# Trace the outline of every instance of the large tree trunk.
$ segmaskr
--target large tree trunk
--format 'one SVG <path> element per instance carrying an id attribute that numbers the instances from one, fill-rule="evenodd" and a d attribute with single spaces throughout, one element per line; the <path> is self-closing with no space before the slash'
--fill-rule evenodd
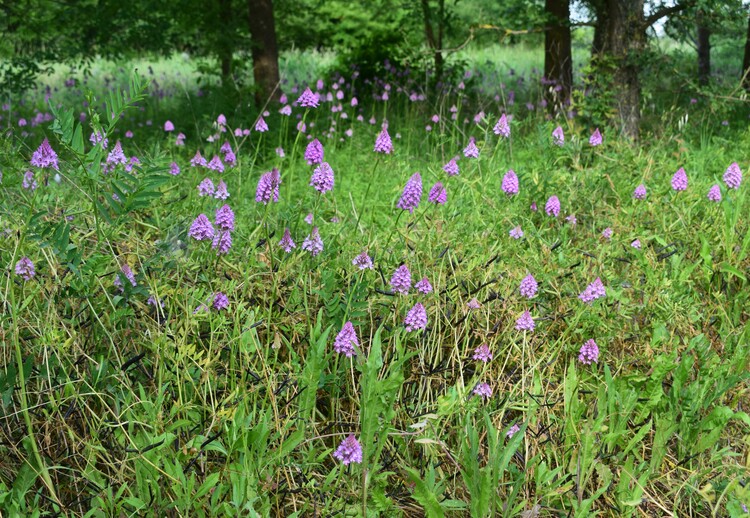
<path id="1" fill-rule="evenodd" d="M 442 52 L 442 48 L 444 29 L 444 0 L 438 0 L 438 6 L 437 35 L 435 32 L 432 21 L 432 15 L 429 3 L 429 0 L 421 0 L 421 4 L 424 23 L 425 36 L 429 47 L 434 53 L 435 80 L 438 82 L 442 79 L 444 64 L 444 58 Z"/>
<path id="2" fill-rule="evenodd" d="M 548 26 L 545 32 L 545 51 L 544 74 L 549 83 L 545 91 L 545 97 L 551 110 L 559 106 L 563 111 L 569 100 L 572 83 L 572 59 L 569 0 L 545 0 L 545 12 L 548 18 Z"/>
<path id="3" fill-rule="evenodd" d="M 706 24 L 705 19 L 705 15 L 702 11 L 698 11 L 697 18 L 697 48 L 698 70 L 698 81 L 701 86 L 707 86 L 709 83 L 711 70 L 710 59 L 710 30 Z"/>
<path id="4" fill-rule="evenodd" d="M 742 85 L 746 90 L 750 92 L 750 16 L 748 22 L 748 27 L 745 44 L 743 64 L 743 68 Z"/>
<path id="5" fill-rule="evenodd" d="M 249 27 L 251 36 L 253 68 L 255 87 L 255 96 L 256 104 L 261 105 L 269 98 L 277 98 L 281 94 L 278 87 L 280 80 L 278 61 L 278 51 L 274 21 L 272 0 L 248 0 L 249 16 Z"/>
<path id="6" fill-rule="evenodd" d="M 603 52 L 606 38 L 606 32 L 608 21 L 607 8 L 605 0 L 592 0 L 591 4 L 596 20 L 596 24 L 594 28 L 594 34 L 592 43 L 591 54 L 593 60 Z"/>
<path id="7" fill-rule="evenodd" d="M 640 101 L 641 97 L 638 58 L 645 48 L 646 40 L 644 12 L 644 0 L 607 0 L 608 13 L 605 39 L 602 52 L 610 58 L 612 69 L 613 85 L 620 128 L 623 134 L 634 139 L 638 138 L 640 118 Z"/>
<path id="8" fill-rule="evenodd" d="M 229 34 L 221 34 L 219 42 L 219 57 L 221 69 L 222 86 L 227 86 L 231 83 L 232 79 L 233 49 L 233 43 Z M 216 22 L 218 27 L 222 26 L 225 21 L 231 19 L 232 15 L 231 4 L 231 0 L 219 0 L 219 20 Z"/>

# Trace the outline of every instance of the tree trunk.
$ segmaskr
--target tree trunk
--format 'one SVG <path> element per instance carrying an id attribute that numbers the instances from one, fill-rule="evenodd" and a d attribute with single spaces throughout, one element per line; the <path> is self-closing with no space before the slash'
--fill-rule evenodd
<path id="1" fill-rule="evenodd" d="M 278 61 L 278 50 L 275 29 L 272 0 L 248 0 L 249 16 L 249 27 L 251 35 L 253 70 L 255 85 L 255 98 L 256 104 L 261 105 L 270 98 L 278 98 L 281 93 L 278 87 L 280 80 Z"/>
<path id="2" fill-rule="evenodd" d="M 604 49 L 606 37 L 606 30 L 608 22 L 607 7 L 604 0 L 597 0 L 590 2 L 596 18 L 596 24 L 594 30 L 591 53 L 592 59 L 600 55 Z"/>
<path id="3" fill-rule="evenodd" d="M 644 50 L 646 42 L 644 7 L 645 0 L 607 0 L 608 15 L 603 48 L 603 53 L 610 58 L 611 63 L 603 66 L 610 66 L 613 80 L 614 95 L 621 132 L 630 138 L 638 139 L 640 116 L 640 65 L 637 60 Z"/>
<path id="4" fill-rule="evenodd" d="M 219 36 L 219 57 L 221 69 L 221 78 L 223 87 L 229 86 L 232 80 L 233 45 L 230 34 L 224 33 Z M 220 27 L 224 24 L 226 20 L 230 20 L 232 16 L 231 4 L 231 0 L 219 0 L 219 19 L 216 26 Z"/>
<path id="5" fill-rule="evenodd" d="M 750 16 L 748 22 L 748 26 L 745 44 L 743 64 L 742 86 L 750 93 Z"/>
<path id="6" fill-rule="evenodd" d="M 434 51 L 434 56 L 435 78 L 436 83 L 442 79 L 444 62 L 442 52 L 442 42 L 444 29 L 443 25 L 444 13 L 444 0 L 439 0 L 438 11 L 439 18 L 438 23 L 438 32 L 436 36 L 432 21 L 432 15 L 429 3 L 429 0 L 421 0 L 421 4 L 424 23 L 424 29 L 428 47 Z"/>
<path id="7" fill-rule="evenodd" d="M 545 97 L 551 111 L 557 107 L 563 109 L 568 104 L 572 83 L 572 59 L 569 0 L 545 0 L 545 12 L 548 18 L 548 26 L 545 32 L 545 52 L 544 75 L 548 83 L 545 90 Z"/>
<path id="8" fill-rule="evenodd" d="M 697 18 L 697 48 L 698 70 L 698 81 L 701 86 L 707 86 L 709 83 L 711 70 L 710 59 L 710 31 L 705 22 L 705 15 L 702 11 L 698 11 Z"/>

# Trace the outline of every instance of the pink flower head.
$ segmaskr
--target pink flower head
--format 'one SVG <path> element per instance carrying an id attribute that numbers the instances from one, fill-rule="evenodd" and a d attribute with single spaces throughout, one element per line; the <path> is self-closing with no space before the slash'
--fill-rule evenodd
<path id="1" fill-rule="evenodd" d="M 480 309 L 481 305 L 477 298 L 475 298 L 475 297 L 468 301 L 466 305 L 469 310 L 473 310 Z"/>
<path id="2" fill-rule="evenodd" d="M 223 230 L 230 231 L 234 231 L 235 216 L 232 210 L 229 205 L 226 204 L 216 210 L 215 217 L 215 222 L 216 226 Z"/>
<path id="3" fill-rule="evenodd" d="M 175 129 L 174 124 L 169 120 L 167 120 L 164 124 L 164 131 L 167 132 L 173 132 Z"/>
<path id="4" fill-rule="evenodd" d="M 15 273 L 20 276 L 26 281 L 31 280 L 36 274 L 34 265 L 32 261 L 27 257 L 23 257 L 15 264 Z"/>
<path id="5" fill-rule="evenodd" d="M 469 143 L 463 151 L 465 157 L 470 158 L 479 158 L 479 150 L 476 145 L 474 137 L 470 137 Z"/>
<path id="6" fill-rule="evenodd" d="M 218 155 L 214 155 L 212 159 L 208 163 L 206 167 L 210 170 L 215 171 L 219 173 L 223 173 L 225 169 L 224 165 Z"/>
<path id="7" fill-rule="evenodd" d="M 193 222 L 189 230 L 188 235 L 198 241 L 209 240 L 213 238 L 215 232 L 212 224 L 205 214 L 200 214 Z"/>
<path id="8" fill-rule="evenodd" d="M 709 190 L 707 196 L 709 200 L 717 203 L 722 200 L 721 190 L 719 184 L 714 184 Z"/>
<path id="9" fill-rule="evenodd" d="M 229 302 L 227 295 L 222 292 L 217 292 L 213 294 L 213 299 L 212 306 L 218 311 L 220 311 L 228 308 Z"/>
<path id="10" fill-rule="evenodd" d="M 447 192 L 445 188 L 441 182 L 436 182 L 433 186 L 430 191 L 428 197 L 428 202 L 442 205 L 446 203 L 447 199 Z"/>
<path id="11" fill-rule="evenodd" d="M 190 161 L 191 166 L 194 167 L 202 166 L 205 167 L 208 165 L 206 160 L 205 159 L 201 154 L 199 150 L 198 150 L 194 156 Z"/>
<path id="12" fill-rule="evenodd" d="M 172 162 L 170 165 L 170 174 L 174 175 L 175 176 L 180 174 L 181 170 L 179 166 L 176 162 Z"/>
<path id="13" fill-rule="evenodd" d="M 529 274 L 521 281 L 519 289 L 521 295 L 529 299 L 534 297 L 537 292 L 538 288 L 538 284 L 533 275 Z"/>
<path id="14" fill-rule="evenodd" d="M 260 132 L 266 132 L 270 129 L 262 116 L 260 116 L 256 123 L 255 127 L 255 131 Z"/>
<path id="15" fill-rule="evenodd" d="M 397 268 L 391 278 L 390 283 L 392 290 L 396 293 L 407 294 L 412 285 L 411 274 L 408 268 L 405 264 L 403 264 Z"/>
<path id="16" fill-rule="evenodd" d="M 592 146 L 598 146 L 602 144 L 603 140 L 602 136 L 599 129 L 597 127 L 591 135 L 589 140 L 589 144 Z"/>
<path id="17" fill-rule="evenodd" d="M 345 466 L 351 463 L 360 464 L 363 459 L 363 452 L 360 444 L 354 435 L 350 434 L 339 446 L 333 454 L 334 458 L 342 462 Z"/>
<path id="18" fill-rule="evenodd" d="M 319 164 L 323 162 L 324 154 L 324 150 L 323 146 L 319 140 L 315 137 L 307 146 L 304 155 L 304 157 L 308 164 L 311 165 Z"/>
<path id="19" fill-rule="evenodd" d="M 647 194 L 646 186 L 643 184 L 639 184 L 635 189 L 633 193 L 633 198 L 639 200 L 644 200 Z"/>
<path id="20" fill-rule="evenodd" d="M 509 197 L 515 195 L 519 193 L 519 181 L 517 176 L 515 172 L 511 169 L 503 176 L 501 188 Z"/>
<path id="21" fill-rule="evenodd" d="M 279 186 L 281 182 L 280 173 L 275 167 L 272 171 L 265 173 L 260 179 L 256 191 L 256 202 L 267 204 L 271 201 L 278 202 L 279 198 Z"/>
<path id="22" fill-rule="evenodd" d="M 324 162 L 315 169 L 311 177 L 310 186 L 313 186 L 320 194 L 324 194 L 328 191 L 332 190 L 334 186 L 334 172 L 327 162 Z"/>
<path id="23" fill-rule="evenodd" d="M 30 162 L 31 165 L 40 168 L 51 168 L 59 171 L 58 160 L 57 154 L 55 152 L 51 147 L 47 138 L 45 138 L 37 150 L 32 155 Z"/>
<path id="24" fill-rule="evenodd" d="M 291 253 L 292 249 L 296 247 L 296 245 L 292 239 L 288 226 L 284 231 L 282 238 L 279 243 L 279 246 L 283 249 L 285 253 Z"/>
<path id="25" fill-rule="evenodd" d="M 548 200 L 545 206 L 545 212 L 551 216 L 558 217 L 560 210 L 560 202 L 557 196 L 552 195 Z"/>
<path id="26" fill-rule="evenodd" d="M 427 315 L 424 306 L 420 303 L 416 303 L 408 312 L 404 322 L 406 327 L 406 331 L 409 332 L 415 331 L 421 329 L 425 329 L 427 324 Z"/>
<path id="27" fill-rule="evenodd" d="M 529 311 L 527 310 L 517 319 L 515 328 L 518 330 L 531 331 L 535 330 L 535 323 Z"/>
<path id="28" fill-rule="evenodd" d="M 443 166 L 443 170 L 450 176 L 455 176 L 459 174 L 459 167 L 456 161 L 456 158 L 452 158 L 450 161 Z"/>
<path id="29" fill-rule="evenodd" d="M 510 238 L 511 237 L 515 239 L 520 239 L 524 236 L 524 232 L 520 226 L 517 226 L 513 228 L 509 231 Z"/>
<path id="30" fill-rule="evenodd" d="M 671 183 L 673 190 L 678 191 L 686 191 L 688 184 L 688 179 L 685 171 L 682 167 L 677 170 L 673 176 Z"/>
<path id="31" fill-rule="evenodd" d="M 353 259 L 352 264 L 356 266 L 361 270 L 368 269 L 373 269 L 373 265 L 372 260 L 366 251 L 364 251 Z"/>
<path id="32" fill-rule="evenodd" d="M 210 178 L 204 178 L 200 183 L 197 188 L 201 197 L 206 196 L 213 196 L 215 191 L 215 186 Z"/>
<path id="33" fill-rule="evenodd" d="M 415 285 L 415 289 L 420 293 L 424 294 L 428 294 L 432 292 L 433 288 L 427 277 L 425 276 L 419 281 Z"/>
<path id="34" fill-rule="evenodd" d="M 492 389 L 489 384 L 483 382 L 478 384 L 477 384 L 473 391 L 474 394 L 484 399 L 488 399 L 492 397 Z"/>
<path id="35" fill-rule="evenodd" d="M 302 107 L 309 108 L 317 108 L 319 104 L 319 96 L 315 94 L 307 87 L 300 96 L 297 100 L 297 104 Z"/>
<path id="36" fill-rule="evenodd" d="M 635 239 L 631 244 L 631 248 L 632 247 L 636 249 L 641 249 L 641 243 L 639 239 Z"/>
<path id="37" fill-rule="evenodd" d="M 552 134 L 553 144 L 562 147 L 564 144 L 565 138 L 562 126 L 558 126 L 553 130 Z"/>
<path id="38" fill-rule="evenodd" d="M 578 359 L 582 364 L 589 365 L 593 363 L 598 363 L 599 349 L 597 344 L 593 339 L 589 339 L 580 347 Z"/>
<path id="39" fill-rule="evenodd" d="M 591 304 L 595 300 L 606 296 L 606 290 L 600 278 L 598 276 L 595 281 L 594 281 L 579 295 L 579 299 L 586 303 Z"/>
<path id="40" fill-rule="evenodd" d="M 506 114 L 502 114 L 500 118 L 492 130 L 495 134 L 505 138 L 510 138 L 511 129 L 508 122 Z"/>
<path id="41" fill-rule="evenodd" d="M 737 163 L 733 162 L 726 170 L 723 176 L 723 180 L 729 189 L 738 189 L 742 181 L 742 173 Z"/>
<path id="42" fill-rule="evenodd" d="M 38 185 L 33 172 L 29 170 L 24 173 L 22 183 L 22 187 L 32 192 L 37 189 Z"/>
<path id="43" fill-rule="evenodd" d="M 217 250 L 217 256 L 226 255 L 230 249 L 232 245 L 232 241 L 231 232 L 226 230 L 222 230 L 215 234 L 212 243 L 212 249 Z"/>
<path id="44" fill-rule="evenodd" d="M 609 226 L 602 231 L 602 237 L 605 239 L 610 240 L 613 234 L 613 232 L 611 228 Z"/>
<path id="45" fill-rule="evenodd" d="M 421 175 L 416 171 L 407 182 L 403 190 L 402 195 L 397 204 L 397 207 L 403 210 L 407 210 L 411 213 L 419 206 L 422 195 L 422 184 Z"/>
<path id="46" fill-rule="evenodd" d="M 221 200 L 226 200 L 230 195 L 227 188 L 227 184 L 221 179 L 214 193 L 214 198 Z"/>
<path id="47" fill-rule="evenodd" d="M 492 360 L 493 356 L 492 352 L 490 350 L 489 346 L 485 343 L 475 349 L 472 359 L 482 361 L 483 363 L 487 363 Z"/>
<path id="48" fill-rule="evenodd" d="M 307 236 L 304 240 L 301 249 L 309 252 L 311 256 L 316 257 L 323 249 L 323 242 L 321 238 L 317 227 L 313 227 L 311 234 Z"/>
<path id="49" fill-rule="evenodd" d="M 176 138 L 175 143 L 176 146 L 184 146 L 184 141 L 186 137 L 183 133 L 179 133 Z M 131 136 L 128 138 L 132 138 L 132 132 L 129 132 Z M 126 137 L 128 136 L 126 132 Z"/>
<path id="50" fill-rule="evenodd" d="M 392 153 L 393 149 L 392 141 L 390 136 L 386 125 L 383 125 L 381 130 L 376 139 L 374 150 L 375 152 L 380 153 L 388 154 Z"/>
<path id="51" fill-rule="evenodd" d="M 341 330 L 336 337 L 334 343 L 334 350 L 338 353 L 345 354 L 346 357 L 352 357 L 356 352 L 356 348 L 360 346 L 355 330 L 351 321 L 347 321 L 343 326 Z"/>

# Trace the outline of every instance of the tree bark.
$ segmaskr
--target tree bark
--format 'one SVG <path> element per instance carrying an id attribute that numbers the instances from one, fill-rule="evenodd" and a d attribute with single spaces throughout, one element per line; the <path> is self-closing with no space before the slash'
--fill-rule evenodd
<path id="1" fill-rule="evenodd" d="M 702 11 L 698 11 L 697 18 L 697 41 L 698 77 L 698 81 L 701 86 L 707 86 L 709 83 L 711 70 L 710 59 L 710 36 L 711 32 L 705 22 L 705 15 Z"/>
<path id="2" fill-rule="evenodd" d="M 421 0 L 421 4 L 424 23 L 425 36 L 429 47 L 434 52 L 435 82 L 442 80 L 444 62 L 442 52 L 442 42 L 444 30 L 444 0 L 438 0 L 438 31 L 436 36 L 432 21 L 432 15 L 429 3 L 429 0 Z"/>
<path id="3" fill-rule="evenodd" d="M 750 16 L 748 22 L 748 26 L 745 44 L 743 64 L 742 86 L 750 93 Z"/>
<path id="4" fill-rule="evenodd" d="M 602 53 L 604 49 L 604 43 L 606 39 L 607 17 L 607 7 L 604 0 L 592 0 L 591 5 L 595 14 L 596 22 L 592 44 L 591 52 L 592 60 Z"/>
<path id="5" fill-rule="evenodd" d="M 219 57 L 221 69 L 221 78 L 223 87 L 229 86 L 232 80 L 233 43 L 230 39 L 230 35 L 226 34 L 221 34 L 219 38 Z M 217 27 L 221 27 L 224 23 L 232 17 L 231 0 L 219 0 L 219 19 L 217 22 Z"/>
<path id="6" fill-rule="evenodd" d="M 545 97 L 551 110 L 558 108 L 563 109 L 569 102 L 572 85 L 572 57 L 569 0 L 545 0 L 545 12 L 548 17 L 548 27 L 545 33 L 545 52 L 544 75 L 548 83 L 545 90 Z"/>
<path id="7" fill-rule="evenodd" d="M 253 63 L 253 72 L 255 84 L 255 98 L 256 104 L 261 105 L 270 98 L 279 98 L 280 92 L 278 87 L 280 80 L 278 61 L 278 51 L 274 20 L 272 0 L 248 0 L 249 18 L 249 25 L 252 47 L 251 52 Z"/>

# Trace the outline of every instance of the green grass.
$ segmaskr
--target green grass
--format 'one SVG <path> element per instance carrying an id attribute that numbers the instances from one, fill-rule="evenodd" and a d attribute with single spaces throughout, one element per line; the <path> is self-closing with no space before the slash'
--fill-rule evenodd
<path id="1" fill-rule="evenodd" d="M 675 106 L 660 129 L 636 147 L 605 132 L 604 146 L 591 148 L 581 119 L 565 120 L 566 146 L 552 146 L 550 134 L 558 122 L 518 109 L 509 141 L 492 134 L 499 105 L 482 101 L 489 120 L 481 125 L 451 123 L 452 96 L 416 105 L 395 94 L 389 104 L 364 102 L 344 120 L 326 104 L 306 114 L 336 176 L 335 190 L 321 197 L 308 184 L 312 169 L 302 158 L 306 142 L 293 131 L 296 121 L 270 112 L 270 132 L 236 140 L 230 132 L 209 144 L 220 100 L 211 92 L 204 98 L 140 101 L 141 113 L 117 93 L 99 117 L 113 140 L 132 127 L 137 137 L 122 144 L 144 164 L 137 174 L 99 172 L 104 153 L 75 137 L 75 111 L 45 131 L 61 158 L 59 185 L 37 172 L 38 190 L 23 190 L 21 174 L 39 139 L 9 138 L 0 143 L 5 172 L 0 191 L 5 246 L 0 253 L 7 274 L 2 291 L 0 378 L 0 509 L 10 517 L 57 513 L 73 516 L 516 516 L 525 511 L 540 516 L 742 516 L 741 503 L 749 504 L 748 478 L 748 286 L 750 238 L 746 184 L 715 205 L 705 195 L 733 160 L 747 171 L 750 133 L 722 126 L 710 113 Z M 236 222 L 231 251 L 223 257 L 186 234 L 197 214 L 212 215 L 223 202 L 198 196 L 196 185 L 206 176 L 227 181 Z M 225 139 L 231 141 L 240 163 L 220 175 L 188 166 L 196 148 L 210 159 Z M 389 276 L 404 262 L 415 281 L 427 276 L 435 289 L 431 294 L 390 295 Z M 280 203 L 255 203 L 256 181 L 274 166 L 281 170 Z M 419 170 L 425 190 L 421 206 L 411 214 L 395 208 L 404 185 Z M 333 339 L 347 320 L 354 323 L 361 347 L 351 359 L 333 352 Z M 350 432 L 363 444 L 363 462 L 345 467 L 331 455 Z M 464 148 L 470 135 L 478 140 L 480 159 L 460 159 L 461 175 L 447 178 L 441 167 Z M 365 121 L 387 115 L 394 154 L 375 155 L 372 149 L 379 126 Z M 311 228 L 302 219 L 311 211 L 324 243 L 324 252 L 313 258 L 300 247 Z M 427 307 L 427 330 L 406 333 L 402 319 L 417 301 Z M 577 295 L 598 276 L 605 282 L 607 297 L 586 306 Z M 601 348 L 598 365 L 577 362 L 579 347 L 593 337 Z M 218 290 L 229 295 L 229 310 L 193 313 Z M 426 203 L 427 192 L 437 180 L 445 183 L 449 200 L 443 207 Z M 520 176 L 520 194 L 509 199 L 499 188 L 510 167 Z M 12 269 L 22 255 L 35 262 L 37 277 L 25 283 Z M 531 301 L 519 296 L 518 285 L 529 272 L 539 281 L 540 291 Z M 231 125 L 251 128 L 255 114 L 240 106 L 227 114 Z M 189 136 L 183 149 L 159 128 L 168 118 Z M 671 175 L 682 165 L 689 175 L 689 190 L 677 193 L 670 188 Z M 112 285 L 123 263 L 134 269 L 138 286 Z M 515 320 L 528 308 L 536 321 L 534 333 L 516 331 Z M 487 342 L 495 358 L 486 365 L 472 359 L 473 349 Z M 287 255 L 276 245 L 288 226 L 298 247 Z M 359 272 L 351 260 L 367 249 L 376 268 Z M 544 204 L 553 193 L 562 201 L 560 218 L 546 216 Z M 333 116 L 340 135 L 351 126 L 353 137 L 322 139 Z M 480 381 L 490 384 L 494 395 L 485 402 L 471 392 Z M 646 201 L 631 198 L 639 182 L 648 186 Z M 434 112 L 443 120 L 429 133 L 423 129 Z M 507 232 L 519 224 L 526 237 L 514 241 Z M 166 173 L 173 160 L 183 168 L 179 177 Z M 686 129 L 678 120 L 686 111 L 695 123 Z M 149 294 L 165 303 L 162 309 L 146 303 Z M 521 428 L 511 439 L 505 435 L 514 423 Z M 466 307 L 473 297 L 482 305 L 474 311 Z M 600 235 L 609 226 L 614 232 L 610 241 Z M 457 120 L 475 115 L 464 107 Z"/>

